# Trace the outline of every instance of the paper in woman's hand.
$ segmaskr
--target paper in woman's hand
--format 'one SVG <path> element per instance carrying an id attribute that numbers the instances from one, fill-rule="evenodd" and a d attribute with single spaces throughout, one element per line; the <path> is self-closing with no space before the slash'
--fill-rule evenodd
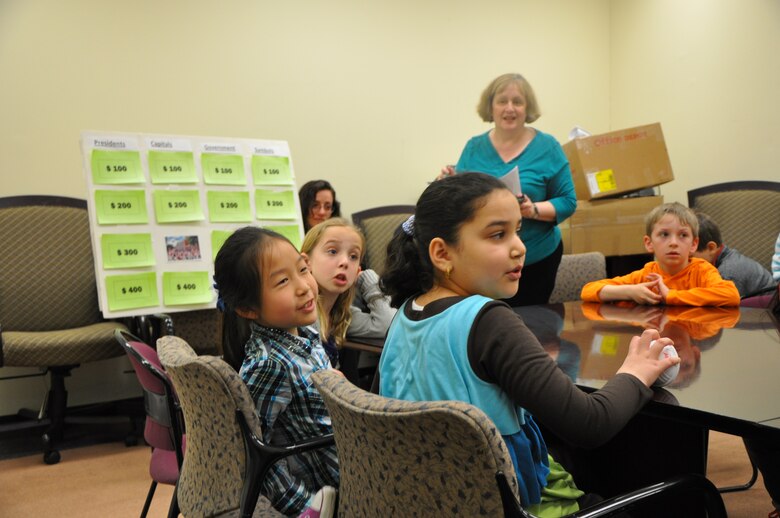
<path id="1" fill-rule="evenodd" d="M 518 197 L 522 197 L 522 191 L 520 183 L 519 175 L 519 171 L 517 166 L 515 166 L 507 173 L 503 176 L 499 178 L 511 191 L 514 194 Z"/>

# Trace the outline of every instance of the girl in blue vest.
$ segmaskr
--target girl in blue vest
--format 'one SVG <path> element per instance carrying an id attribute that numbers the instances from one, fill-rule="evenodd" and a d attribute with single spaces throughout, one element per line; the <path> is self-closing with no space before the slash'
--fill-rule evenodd
<path id="1" fill-rule="evenodd" d="M 518 200 L 499 179 L 478 172 L 451 176 L 430 184 L 417 202 L 415 214 L 397 230 L 388 248 L 388 262 L 381 282 L 394 307 L 400 308 L 389 330 L 379 366 L 379 392 L 384 396 L 413 401 L 460 400 L 477 406 L 491 418 L 503 436 L 516 469 L 522 506 L 537 516 L 561 516 L 577 510 L 583 493 L 576 488 L 570 475 L 549 456 L 535 419 L 575 446 L 594 447 L 610 439 L 652 396 L 651 383 L 679 359 L 658 359 L 663 347 L 672 343 L 651 329 L 632 340 L 627 357 L 615 377 L 600 390 L 590 394 L 581 391 L 556 365 L 516 313 L 506 303 L 495 300 L 514 295 L 522 273 L 526 250 L 518 235 L 522 221 Z"/>

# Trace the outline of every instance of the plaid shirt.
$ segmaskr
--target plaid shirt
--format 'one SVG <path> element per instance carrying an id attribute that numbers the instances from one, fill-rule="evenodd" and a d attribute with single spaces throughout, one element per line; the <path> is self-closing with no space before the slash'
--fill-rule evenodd
<path id="1" fill-rule="evenodd" d="M 273 444 L 287 444 L 332 432 L 331 420 L 323 400 L 310 380 L 310 375 L 317 370 L 331 368 L 317 332 L 310 328 L 299 328 L 299 336 L 292 335 L 281 329 L 267 328 L 251 323 L 252 334 L 245 347 L 245 357 L 239 373 L 246 384 L 255 402 L 264 440 Z M 262 484 L 262 491 L 276 509 L 285 514 L 298 514 L 303 510 L 312 496 L 324 485 L 339 486 L 338 461 L 335 446 L 285 458 L 275 464 Z"/>

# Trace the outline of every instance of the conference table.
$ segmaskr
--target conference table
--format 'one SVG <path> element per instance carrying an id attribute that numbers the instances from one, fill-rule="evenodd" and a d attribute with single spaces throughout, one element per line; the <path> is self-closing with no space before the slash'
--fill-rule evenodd
<path id="1" fill-rule="evenodd" d="M 558 445 L 566 449 L 572 463 L 588 466 L 587 474 L 574 473 L 580 487 L 607 496 L 648 484 L 678 473 L 693 472 L 706 473 L 708 431 L 713 430 L 744 437 L 759 437 L 780 443 L 780 323 L 767 309 L 740 307 L 729 308 L 658 306 L 640 306 L 630 303 L 588 303 L 577 301 L 550 305 L 514 308 L 558 365 L 584 391 L 596 391 L 611 378 L 622 364 L 632 337 L 649 328 L 658 329 L 661 335 L 671 337 L 682 361 L 679 375 L 667 386 L 654 389 L 654 399 L 615 437 L 602 447 L 585 451 Z M 381 354 L 383 340 L 350 339 L 345 347 Z M 557 440 L 543 430 L 554 448 Z"/>
<path id="2" fill-rule="evenodd" d="M 578 386 L 587 391 L 599 389 L 617 371 L 626 355 L 631 338 L 649 328 L 656 329 L 673 340 L 681 360 L 680 373 L 667 387 L 655 390 L 655 398 L 643 412 L 677 421 L 736 435 L 769 435 L 780 439 L 780 428 L 772 421 L 780 419 L 780 378 L 780 333 L 777 319 L 766 309 L 739 307 L 726 308 L 674 306 L 640 306 L 628 303 L 596 303 L 568 302 L 561 305 L 515 308 L 529 327 L 556 356 L 559 366 L 572 375 Z"/>

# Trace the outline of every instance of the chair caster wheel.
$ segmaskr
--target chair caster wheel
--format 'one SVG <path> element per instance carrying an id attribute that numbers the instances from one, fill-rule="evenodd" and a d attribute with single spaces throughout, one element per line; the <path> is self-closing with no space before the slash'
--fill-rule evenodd
<path id="1" fill-rule="evenodd" d="M 61 456 L 59 451 L 55 450 L 51 450 L 44 453 L 43 459 L 46 465 L 50 465 L 57 464 L 61 460 Z"/>

